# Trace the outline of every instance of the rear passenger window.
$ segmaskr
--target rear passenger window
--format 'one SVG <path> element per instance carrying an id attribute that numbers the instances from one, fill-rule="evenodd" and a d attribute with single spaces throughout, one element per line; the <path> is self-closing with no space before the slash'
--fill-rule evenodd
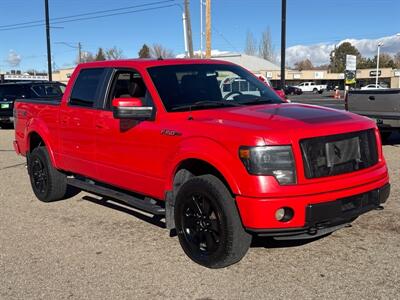
<path id="1" fill-rule="evenodd" d="M 95 103 L 97 102 L 105 75 L 106 73 L 104 68 L 98 68 L 94 69 L 85 69 L 80 72 L 77 78 L 73 87 L 69 103 L 71 105 L 87 107 L 95 107 Z"/>

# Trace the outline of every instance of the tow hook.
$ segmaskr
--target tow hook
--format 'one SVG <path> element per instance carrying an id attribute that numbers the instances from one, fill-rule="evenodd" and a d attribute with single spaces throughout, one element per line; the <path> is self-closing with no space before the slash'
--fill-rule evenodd
<path id="1" fill-rule="evenodd" d="M 312 235 L 316 235 L 318 232 L 317 228 L 313 227 L 312 227 L 308 230 L 308 234 Z"/>

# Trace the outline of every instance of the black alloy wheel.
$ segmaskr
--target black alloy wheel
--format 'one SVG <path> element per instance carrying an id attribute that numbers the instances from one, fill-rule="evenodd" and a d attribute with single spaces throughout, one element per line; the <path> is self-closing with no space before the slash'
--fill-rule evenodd
<path id="1" fill-rule="evenodd" d="M 32 188 L 34 193 L 39 200 L 45 202 L 50 202 L 64 199 L 72 197 L 79 193 L 79 190 L 67 184 L 66 175 L 56 169 L 53 165 L 46 147 L 42 146 L 32 149 L 32 151 L 28 156 L 28 171 Z"/>
<path id="2" fill-rule="evenodd" d="M 187 180 L 178 190 L 175 201 L 175 223 L 179 241 L 183 250 L 190 259 L 199 264 L 209 268 L 222 268 L 234 264 L 242 259 L 250 247 L 252 236 L 245 231 L 234 199 L 224 183 L 218 178 L 212 175 L 201 175 Z"/>
<path id="3" fill-rule="evenodd" d="M 198 193 L 194 193 L 191 197 L 190 201 L 186 201 L 183 207 L 184 213 L 182 220 L 182 227 L 183 235 L 193 252 L 200 256 L 203 255 L 212 255 L 218 248 L 220 242 L 221 228 L 220 220 L 222 216 L 219 216 L 210 199 L 206 195 Z"/>
<path id="4" fill-rule="evenodd" d="M 44 164 L 39 157 L 34 157 L 34 158 L 31 162 L 31 170 L 33 182 L 34 187 L 37 192 L 41 194 L 45 194 L 47 192 L 48 186 L 48 174 Z"/>

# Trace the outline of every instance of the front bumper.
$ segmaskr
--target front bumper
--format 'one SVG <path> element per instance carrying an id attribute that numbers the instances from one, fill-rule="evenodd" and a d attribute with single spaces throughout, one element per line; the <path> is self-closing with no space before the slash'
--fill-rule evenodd
<path id="1" fill-rule="evenodd" d="M 325 228 L 331 228 L 340 225 L 349 223 L 362 214 L 378 207 L 388 199 L 390 191 L 390 187 L 387 177 L 361 186 L 339 191 L 294 197 L 270 198 L 253 198 L 237 196 L 236 201 L 244 227 L 249 231 L 260 234 L 273 236 L 284 235 L 292 235 L 311 232 Z M 289 222 L 281 222 L 275 219 L 275 214 L 276 210 L 283 207 L 290 207 L 294 212 L 294 216 Z"/>

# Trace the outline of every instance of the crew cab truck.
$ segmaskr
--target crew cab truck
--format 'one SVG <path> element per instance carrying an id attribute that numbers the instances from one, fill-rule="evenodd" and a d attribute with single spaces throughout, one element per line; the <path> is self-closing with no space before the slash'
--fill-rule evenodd
<path id="1" fill-rule="evenodd" d="M 380 130 L 382 139 L 384 140 L 388 139 L 393 132 L 400 132 L 400 89 L 377 89 L 373 90 L 353 90 L 348 92 L 345 101 L 346 110 L 368 117 L 375 121 Z"/>
<path id="2" fill-rule="evenodd" d="M 253 235 L 269 236 L 282 239 L 303 239 L 325 235 L 346 225 L 362 214 L 379 207 L 388 199 L 390 188 L 387 167 L 382 153 L 380 137 L 375 123 L 368 119 L 348 112 L 308 105 L 286 103 L 256 77 L 241 67 L 224 61 L 208 60 L 173 60 L 126 60 L 88 63 L 78 65 L 69 82 L 61 101 L 42 101 L 18 100 L 15 105 L 16 129 L 14 147 L 16 152 L 27 157 L 28 171 L 33 191 L 39 200 L 49 202 L 73 196 L 81 190 L 125 202 L 142 210 L 164 218 L 168 229 L 175 229 L 183 250 L 194 261 L 209 268 L 220 268 L 238 262 L 248 251 Z M 237 91 L 224 95 L 219 84 L 226 77 L 241 78 L 253 87 L 251 93 Z"/>
<path id="3" fill-rule="evenodd" d="M 318 94 L 322 94 L 324 90 L 328 89 L 327 88 L 327 85 L 319 85 L 314 82 L 304 82 L 297 85 L 294 87 L 301 89 L 303 93 L 304 92 L 312 92 L 315 94 L 320 93 Z"/>

